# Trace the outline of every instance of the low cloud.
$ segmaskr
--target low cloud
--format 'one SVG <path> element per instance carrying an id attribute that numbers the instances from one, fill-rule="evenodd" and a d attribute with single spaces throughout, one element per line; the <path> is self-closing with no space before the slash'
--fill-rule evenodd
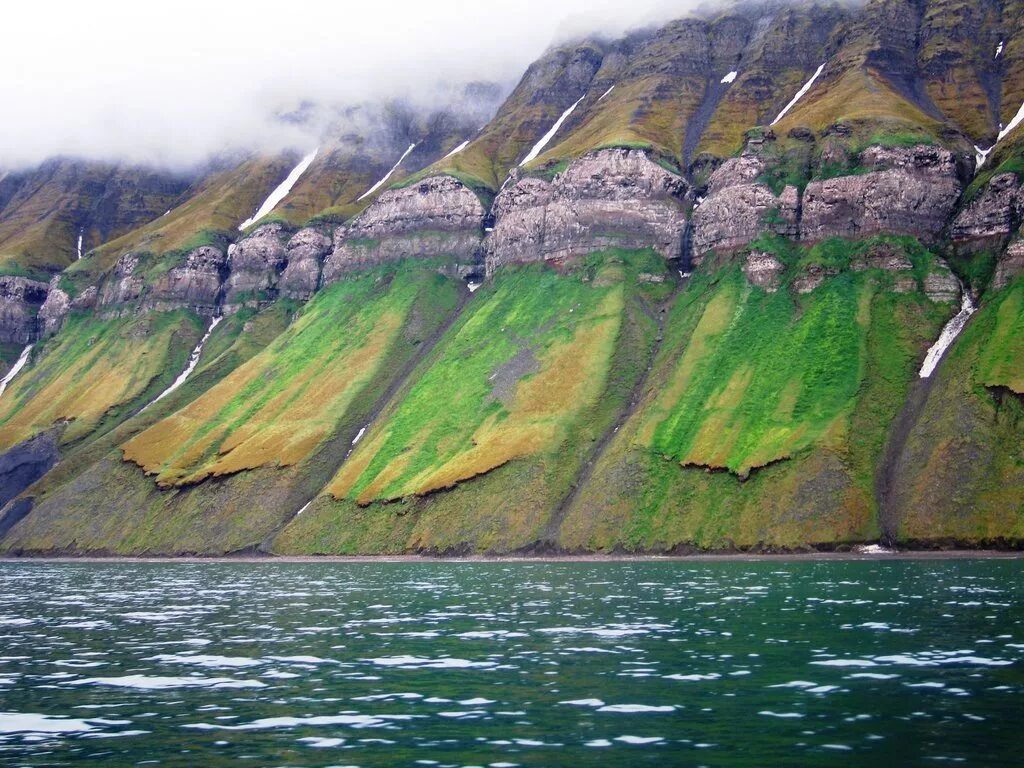
<path id="1" fill-rule="evenodd" d="M 38 0 L 13 4 L 6 10 L 0 46 L 0 99 L 4 114 L 0 122 L 0 167 L 25 166 L 57 154 L 169 166 L 185 166 L 230 149 L 308 148 L 315 140 L 308 127 L 273 118 L 306 102 L 321 104 L 349 104 L 389 98 L 410 98 L 421 104 L 452 97 L 451 84 L 484 79 L 513 85 L 527 65 L 556 40 L 589 32 L 613 33 L 685 13 L 692 3 L 654 0 L 534 0 L 467 2 L 462 0 L 350 2 L 227 2 L 187 0 L 159 3 L 96 0 L 90 3 Z"/>

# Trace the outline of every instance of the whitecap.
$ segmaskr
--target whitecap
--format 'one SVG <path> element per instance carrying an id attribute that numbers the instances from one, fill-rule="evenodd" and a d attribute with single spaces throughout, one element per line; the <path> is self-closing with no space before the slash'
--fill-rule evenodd
<path id="1" fill-rule="evenodd" d="M 783 719 L 792 719 L 803 718 L 804 714 L 793 712 L 776 712 L 769 710 L 763 710 L 758 712 L 759 715 Z"/>
<path id="2" fill-rule="evenodd" d="M 262 665 L 264 661 L 247 657 L 231 657 L 216 655 L 191 654 L 187 655 L 171 654 L 159 654 L 143 660 L 165 663 L 174 663 L 199 666 L 209 668 L 243 668 Z"/>
<path id="3" fill-rule="evenodd" d="M 118 677 L 104 677 L 88 678 L 74 681 L 71 685 L 94 685 L 147 690 L 156 690 L 193 687 L 224 688 L 262 688 L 267 686 L 263 683 L 255 680 L 238 680 L 230 678 L 211 678 L 199 676 L 180 677 L 135 675 L 129 675 Z"/>
<path id="4" fill-rule="evenodd" d="M 638 704 L 615 704 L 601 707 L 598 711 L 602 712 L 619 713 L 663 713 L 674 712 L 676 708 L 671 705 L 657 706 Z"/>
<path id="5" fill-rule="evenodd" d="M 305 737 L 297 740 L 298 742 L 314 748 L 329 748 L 338 747 L 344 744 L 346 740 L 342 738 L 310 737 Z"/>
<path id="6" fill-rule="evenodd" d="M 446 669 L 491 668 L 497 665 L 493 662 L 476 662 L 464 659 L 447 657 L 434 659 L 414 656 L 403 655 L 399 656 L 368 658 L 363 660 L 378 666 L 405 668 Z"/>
<path id="7" fill-rule="evenodd" d="M 605 706 L 605 702 L 603 700 L 595 698 L 583 698 L 585 699 L 568 700 L 559 702 L 560 704 L 567 705 L 589 707 L 601 707 Z"/>
<path id="8" fill-rule="evenodd" d="M 642 737 L 630 735 L 624 735 L 615 738 L 616 741 L 634 745 L 645 745 L 658 743 L 664 741 L 664 737 Z"/>

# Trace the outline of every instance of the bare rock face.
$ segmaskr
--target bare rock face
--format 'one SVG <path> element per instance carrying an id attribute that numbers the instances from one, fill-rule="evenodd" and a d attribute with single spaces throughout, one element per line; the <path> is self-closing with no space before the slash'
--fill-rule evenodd
<path id="1" fill-rule="evenodd" d="M 427 178 L 416 184 L 404 188 L 388 190 L 348 225 L 337 229 L 334 235 L 334 249 L 323 265 L 323 283 L 334 282 L 342 274 L 353 269 L 411 257 L 418 258 L 451 257 L 459 261 L 470 262 L 478 258 L 482 234 L 481 230 L 486 211 L 475 193 L 456 178 L 442 175 Z"/>
<path id="2" fill-rule="evenodd" d="M 652 161 L 644 150 L 608 149 L 591 153 L 576 160 L 552 181 L 536 178 L 514 176 L 511 182 L 497 197 L 494 207 L 495 224 L 486 246 L 486 265 L 488 275 L 505 263 L 566 259 L 613 247 L 630 248 L 653 248 L 667 259 L 681 256 L 685 217 L 682 209 L 689 188 L 683 179 Z"/>
<path id="3" fill-rule="evenodd" d="M 48 338 L 59 331 L 67 315 L 71 310 L 72 304 L 70 295 L 60 287 L 60 275 L 53 277 L 50 281 L 46 299 L 40 308 L 38 314 L 39 325 L 42 338 Z"/>
<path id="4" fill-rule="evenodd" d="M 227 275 L 227 261 L 225 252 L 213 246 L 202 246 L 188 253 L 183 262 L 158 278 L 151 286 L 144 300 L 144 306 L 148 309 L 164 310 L 187 307 L 205 315 L 213 314 L 217 308 L 221 288 Z"/>
<path id="5" fill-rule="evenodd" d="M 765 252 L 753 251 L 747 255 L 743 268 L 743 272 L 750 283 L 763 289 L 770 293 L 777 291 L 781 283 L 781 276 L 785 265 L 775 256 Z"/>
<path id="6" fill-rule="evenodd" d="M 259 305 L 275 299 L 279 280 L 286 266 L 287 260 L 286 244 L 291 234 L 281 223 L 270 223 L 257 227 L 249 236 L 229 247 L 227 258 L 230 273 L 225 285 L 224 304 L 235 306 L 243 304 Z"/>
<path id="7" fill-rule="evenodd" d="M 862 271 L 871 268 L 894 272 L 912 271 L 913 267 L 912 263 L 899 249 L 887 244 L 879 244 L 871 248 L 864 256 L 854 258 L 851 263 L 851 270 L 856 271 Z"/>
<path id="8" fill-rule="evenodd" d="M 130 304 L 134 305 L 141 297 L 144 291 L 145 287 L 140 268 L 141 257 L 132 253 L 126 253 L 120 257 L 99 291 L 98 302 L 100 307 L 110 309 L 120 308 Z"/>
<path id="9" fill-rule="evenodd" d="M 1016 276 L 1024 273 L 1024 240 L 1016 240 L 1010 244 L 1003 255 L 999 258 L 993 280 L 992 287 L 997 290 L 1006 286 Z"/>
<path id="10" fill-rule="evenodd" d="M 814 290 L 824 283 L 826 279 L 838 274 L 838 270 L 820 265 L 816 264 L 808 264 L 797 278 L 793 282 L 793 288 L 799 294 L 805 294 Z"/>
<path id="11" fill-rule="evenodd" d="M 298 231 L 286 244 L 286 255 L 287 265 L 281 276 L 278 286 L 280 294 L 288 298 L 306 300 L 310 298 L 319 286 L 323 261 L 332 250 L 332 241 L 331 237 L 312 227 L 307 227 Z"/>
<path id="12" fill-rule="evenodd" d="M 924 279 L 924 292 L 931 301 L 939 303 L 946 303 L 959 302 L 961 295 L 961 285 L 944 261 L 937 260 L 931 271 Z"/>
<path id="13" fill-rule="evenodd" d="M 956 217 L 951 227 L 950 236 L 954 242 L 959 242 L 985 238 L 1005 238 L 1012 232 L 1024 206 L 1024 191 L 1018 183 L 1016 175 L 1011 173 L 1004 173 L 993 176 L 980 192 Z"/>
<path id="14" fill-rule="evenodd" d="M 694 260 L 699 263 L 704 254 L 711 250 L 727 252 L 744 246 L 767 230 L 794 238 L 798 233 L 799 192 L 794 186 L 786 186 L 778 197 L 768 185 L 756 180 L 765 170 L 764 161 L 755 155 L 744 155 L 724 162 L 710 177 L 707 197 L 694 209 L 692 219 Z"/>
<path id="15" fill-rule="evenodd" d="M 926 242 L 934 242 L 948 220 L 962 188 L 954 154 L 939 147 L 920 145 L 910 148 L 870 147 L 860 154 L 860 165 L 874 169 L 866 173 L 810 182 L 804 193 L 800 226 L 801 239 L 812 242 L 831 237 L 862 237 L 880 233 L 910 234 Z"/>
<path id="16" fill-rule="evenodd" d="M 26 344 L 37 338 L 37 314 L 47 295 L 48 287 L 46 283 L 18 276 L 0 275 L 0 341 L 7 343 Z"/>

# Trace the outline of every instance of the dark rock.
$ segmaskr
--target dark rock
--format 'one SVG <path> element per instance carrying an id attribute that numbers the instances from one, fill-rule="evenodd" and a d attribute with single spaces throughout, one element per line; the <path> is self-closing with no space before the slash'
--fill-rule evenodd
<path id="1" fill-rule="evenodd" d="M 36 436 L 11 448 L 0 455 L 0 509 L 35 482 L 53 467 L 59 459 L 56 434 L 48 432 Z"/>
<path id="2" fill-rule="evenodd" d="M 48 287 L 46 283 L 18 276 L 2 275 L 0 279 L 0 342 L 20 344 L 27 344 L 36 339 L 38 335 L 37 315 L 47 296 Z"/>

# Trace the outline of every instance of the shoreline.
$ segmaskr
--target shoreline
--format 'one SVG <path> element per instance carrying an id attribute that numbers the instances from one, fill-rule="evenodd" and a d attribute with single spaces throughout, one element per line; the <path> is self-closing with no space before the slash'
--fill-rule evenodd
<path id="1" fill-rule="evenodd" d="M 828 561 L 847 561 L 862 560 L 881 561 L 908 560 L 929 561 L 988 559 L 1023 560 L 1023 550 L 957 549 L 953 550 L 896 550 L 884 552 L 863 552 L 845 551 L 758 553 L 730 552 L 679 554 L 587 554 L 537 555 L 480 555 L 454 556 L 409 554 L 405 555 L 256 555 L 249 554 L 206 556 L 185 555 L 181 556 L 72 556 L 50 555 L 0 556 L 0 565 L 14 563 L 160 563 L 164 564 L 183 563 L 295 564 L 324 563 L 505 563 L 689 562 Z"/>

